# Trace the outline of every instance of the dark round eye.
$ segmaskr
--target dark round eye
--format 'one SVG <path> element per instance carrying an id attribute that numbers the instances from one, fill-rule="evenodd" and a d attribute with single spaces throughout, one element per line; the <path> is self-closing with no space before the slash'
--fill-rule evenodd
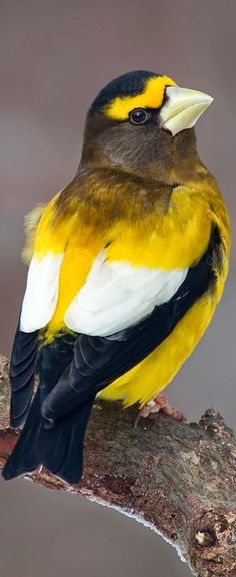
<path id="1" fill-rule="evenodd" d="M 134 124 L 145 124 L 150 117 L 150 113 L 144 109 L 140 108 L 136 108 L 130 112 L 130 114 L 129 118 L 131 123 Z"/>

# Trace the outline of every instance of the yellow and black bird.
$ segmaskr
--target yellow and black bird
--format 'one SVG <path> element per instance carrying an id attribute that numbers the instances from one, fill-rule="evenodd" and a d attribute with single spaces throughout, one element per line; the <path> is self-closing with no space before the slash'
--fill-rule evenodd
<path id="1" fill-rule="evenodd" d="M 138 402 L 144 415 L 162 406 L 166 412 L 172 412 L 160 393 L 172 379 L 193 350 L 206 329 L 221 297 L 228 269 L 230 238 L 228 215 L 216 182 L 199 158 L 193 125 L 212 101 L 211 97 L 201 92 L 180 87 L 169 77 L 145 71 L 134 71 L 113 80 L 99 93 L 88 111 L 82 156 L 76 176 L 69 185 L 55 196 L 44 209 L 34 211 L 28 221 L 28 238 L 25 255 L 30 263 L 27 284 L 12 353 L 10 375 L 12 391 L 11 404 L 11 423 L 13 427 L 24 426 L 19 439 L 3 470 L 4 479 L 10 479 L 43 465 L 54 474 L 70 483 L 78 482 L 82 474 L 83 437 L 94 399 L 98 394 L 107 400 L 122 399 L 125 407 Z M 33 400 L 34 376 L 36 370 L 39 374 L 39 385 Z"/>

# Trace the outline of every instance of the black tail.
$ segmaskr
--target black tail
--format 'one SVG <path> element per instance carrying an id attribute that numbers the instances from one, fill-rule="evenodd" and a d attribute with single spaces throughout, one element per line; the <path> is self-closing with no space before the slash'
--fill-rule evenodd
<path id="1" fill-rule="evenodd" d="M 52 473 L 68 483 L 73 484 L 77 483 L 81 479 L 83 467 L 83 441 L 87 422 L 89 418 L 93 402 L 88 403 L 66 417 L 55 423 L 55 425 L 49 429 L 45 428 L 41 415 L 41 406 L 40 391 L 38 390 L 35 397 L 29 414 L 23 430 L 19 439 L 2 472 L 4 479 L 9 480 L 32 471 L 42 464 Z"/>
<path id="2" fill-rule="evenodd" d="M 92 409 L 93 400 L 71 413 L 59 420 L 50 429 L 41 428 L 37 444 L 37 448 L 41 463 L 51 472 L 63 480 L 71 484 L 77 484 L 82 477 L 83 465 L 83 441 L 87 423 Z"/>
<path id="3" fill-rule="evenodd" d="M 41 404 L 40 391 L 38 389 L 34 399 L 24 427 L 19 439 L 12 453 L 8 459 L 3 469 L 2 474 L 4 479 L 8 480 L 32 471 L 38 467 L 40 463 L 36 450 L 36 445 L 40 427 L 40 412 Z"/>
<path id="4" fill-rule="evenodd" d="M 39 354 L 38 365 L 40 384 L 30 408 L 29 413 L 19 439 L 2 472 L 4 479 L 8 480 L 35 470 L 39 465 L 43 465 L 50 471 L 65 481 L 72 484 L 76 483 L 81 479 L 83 463 L 83 441 L 87 422 L 89 418 L 94 398 L 85 403 L 56 421 L 52 427 L 48 428 L 48 421 L 44 420 L 41 413 L 41 407 L 44 400 L 56 384 L 61 375 L 73 358 L 75 337 L 67 335 L 54 341 L 51 345 L 43 346 Z M 17 391 L 13 391 L 13 404 L 14 402 L 14 394 L 17 394 L 17 415 L 14 410 L 14 419 L 18 419 L 23 412 L 20 407 L 26 407 L 30 401 L 24 402 L 24 387 L 20 387 Z M 32 394 L 31 371 L 30 369 L 30 388 L 27 381 L 26 389 L 28 389 L 30 399 Z M 30 360 L 27 366 L 31 367 Z"/>

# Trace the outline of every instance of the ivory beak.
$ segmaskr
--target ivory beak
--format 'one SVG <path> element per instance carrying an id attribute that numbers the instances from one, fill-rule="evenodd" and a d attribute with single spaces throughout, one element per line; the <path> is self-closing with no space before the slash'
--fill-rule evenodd
<path id="1" fill-rule="evenodd" d="M 212 97 L 202 92 L 190 89 L 188 89 L 176 86 L 171 86 L 166 89 L 167 100 L 161 110 L 160 116 L 161 122 L 161 127 L 171 132 L 173 136 L 184 129 L 193 127 L 198 119 L 213 101 Z"/>

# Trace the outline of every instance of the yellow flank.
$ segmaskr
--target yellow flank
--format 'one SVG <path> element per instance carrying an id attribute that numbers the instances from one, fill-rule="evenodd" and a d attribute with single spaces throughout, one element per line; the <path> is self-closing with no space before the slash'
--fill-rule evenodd
<path id="1" fill-rule="evenodd" d="M 170 78 L 166 76 L 161 76 L 149 78 L 145 84 L 144 91 L 135 96 L 127 96 L 117 97 L 108 104 L 105 108 L 105 113 L 109 118 L 122 121 L 127 119 L 132 109 L 139 108 L 152 108 L 157 109 L 162 105 L 164 97 L 164 91 L 167 86 L 176 86 L 176 83 Z"/>
<path id="2" fill-rule="evenodd" d="M 170 335 L 155 350 L 136 366 L 117 379 L 110 385 L 98 394 L 103 398 L 108 400 L 122 399 L 125 407 L 129 406 L 137 402 L 142 406 L 148 401 L 153 398 L 170 383 L 184 362 L 191 354 L 210 322 L 217 303 L 215 299 L 208 295 L 196 303 L 181 320 Z"/>

